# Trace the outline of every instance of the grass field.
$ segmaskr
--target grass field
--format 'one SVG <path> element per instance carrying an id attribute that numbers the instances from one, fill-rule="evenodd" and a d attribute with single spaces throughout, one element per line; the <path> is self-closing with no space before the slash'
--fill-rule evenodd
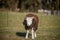
<path id="1" fill-rule="evenodd" d="M 13 12 L 0 12 L 0 40 L 25 40 L 24 36 L 25 38 L 26 29 L 25 31 L 24 27 L 22 23 L 26 14 L 27 13 L 23 13 Z M 34 39 L 36 40 L 60 40 L 60 16 L 55 16 L 51 15 L 47 16 L 43 16 L 45 15 L 41 13 L 36 13 L 37 16 L 38 14 L 39 19 L 39 23 L 37 33 L 37 38 Z M 31 34 L 27 40 L 33 40 L 31 38 Z"/>

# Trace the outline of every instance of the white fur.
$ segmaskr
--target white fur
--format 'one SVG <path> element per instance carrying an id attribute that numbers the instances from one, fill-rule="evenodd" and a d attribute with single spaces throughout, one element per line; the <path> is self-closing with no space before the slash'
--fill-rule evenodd
<path id="1" fill-rule="evenodd" d="M 29 31 L 28 29 L 26 35 L 25 39 L 29 38 L 28 37 Z"/>
<path id="2" fill-rule="evenodd" d="M 36 35 L 36 31 L 35 33 L 35 37 L 38 37 Z"/>
<path id="3" fill-rule="evenodd" d="M 36 36 L 36 32 L 34 32 L 33 27 L 31 31 L 32 35 L 32 39 L 34 39 Z M 28 37 L 29 31 L 28 29 L 25 37 L 26 40 Z"/>
<path id="4" fill-rule="evenodd" d="M 32 23 L 33 17 L 28 17 L 26 18 L 27 22 L 27 26 L 30 26 Z"/>
<path id="5" fill-rule="evenodd" d="M 34 39 L 34 31 L 32 27 L 32 39 Z"/>

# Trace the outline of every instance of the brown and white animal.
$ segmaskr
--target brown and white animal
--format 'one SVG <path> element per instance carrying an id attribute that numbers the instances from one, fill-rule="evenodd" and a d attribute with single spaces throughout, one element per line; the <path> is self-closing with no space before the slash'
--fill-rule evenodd
<path id="1" fill-rule="evenodd" d="M 31 30 L 32 34 L 32 38 L 33 40 L 36 36 L 36 31 L 38 27 L 38 21 L 39 23 L 38 16 L 34 14 L 27 14 L 23 22 L 23 26 L 24 24 L 26 31 L 27 29 L 26 38 L 25 36 L 26 40 L 28 38 L 29 30 Z"/>

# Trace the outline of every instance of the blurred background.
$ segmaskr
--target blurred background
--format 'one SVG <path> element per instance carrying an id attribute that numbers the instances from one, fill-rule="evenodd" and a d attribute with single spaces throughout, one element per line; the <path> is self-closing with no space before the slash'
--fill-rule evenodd
<path id="1" fill-rule="evenodd" d="M 40 12 L 41 11 L 53 14 L 54 14 L 58 15 L 56 14 L 60 15 L 60 10 L 59 12 L 60 8 L 60 0 L 0 0 L 0 9 L 4 9 L 13 11 L 17 11 L 21 12 L 25 11 L 34 12 Z"/>

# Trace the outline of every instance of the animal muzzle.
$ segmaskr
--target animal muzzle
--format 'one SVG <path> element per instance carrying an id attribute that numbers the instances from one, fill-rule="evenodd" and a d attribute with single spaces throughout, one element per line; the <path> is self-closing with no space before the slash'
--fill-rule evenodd
<path id="1" fill-rule="evenodd" d="M 33 22 L 28 20 L 27 22 L 27 26 L 30 26 L 32 23 Z"/>
<path id="2" fill-rule="evenodd" d="M 28 17 L 26 18 L 27 26 L 30 26 L 32 24 L 33 18 L 34 17 Z"/>

